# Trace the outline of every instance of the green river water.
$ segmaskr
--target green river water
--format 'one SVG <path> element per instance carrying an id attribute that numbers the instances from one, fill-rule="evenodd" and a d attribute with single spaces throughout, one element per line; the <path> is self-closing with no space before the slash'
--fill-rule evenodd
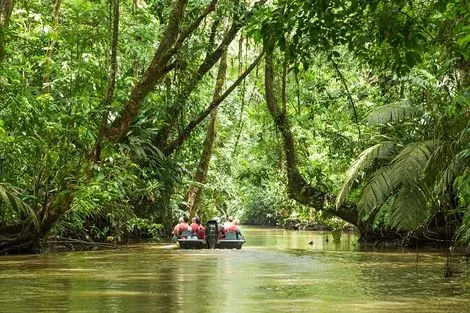
<path id="1" fill-rule="evenodd" d="M 0 256 L 0 312 L 215 312 L 219 313 L 240 312 L 441 312 L 470 313 L 470 262 L 464 257 L 453 254 L 449 260 L 454 276 L 445 279 L 446 251 L 408 251 L 399 249 L 384 251 L 360 251 L 354 236 L 344 235 L 338 244 L 333 243 L 331 234 L 319 232 L 305 232 L 243 227 L 247 242 L 242 250 L 180 250 L 169 244 L 143 244 L 123 247 L 119 250 L 57 253 L 27 256 Z"/>

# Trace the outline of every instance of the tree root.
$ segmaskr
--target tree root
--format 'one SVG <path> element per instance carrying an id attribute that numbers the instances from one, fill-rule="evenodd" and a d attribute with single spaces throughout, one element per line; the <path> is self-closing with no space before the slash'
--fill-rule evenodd
<path id="1" fill-rule="evenodd" d="M 59 246 L 63 246 L 67 247 L 70 251 L 79 250 L 85 250 L 83 246 L 87 247 L 91 247 L 93 249 L 99 248 L 112 249 L 121 249 L 118 245 L 112 243 L 108 243 L 88 241 L 80 240 L 81 239 L 63 238 L 59 237 L 53 240 L 42 241 L 43 246 L 51 247 L 53 248 Z M 80 245 L 81 247 L 76 248 Z"/>

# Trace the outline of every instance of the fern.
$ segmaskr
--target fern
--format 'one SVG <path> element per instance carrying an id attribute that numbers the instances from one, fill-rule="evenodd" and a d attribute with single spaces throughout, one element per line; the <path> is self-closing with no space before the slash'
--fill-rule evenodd
<path id="1" fill-rule="evenodd" d="M 380 159 L 389 159 L 393 153 L 395 149 L 395 143 L 390 141 L 386 141 L 375 145 L 363 151 L 346 172 L 347 178 L 346 182 L 343 185 L 338 195 L 336 202 L 336 208 L 340 207 L 345 200 L 358 176 L 360 172 L 369 167 L 373 164 L 375 160 Z"/>
<path id="2" fill-rule="evenodd" d="M 420 110 L 415 107 L 410 106 L 409 100 L 405 100 L 391 104 L 382 106 L 375 109 L 368 114 L 365 118 L 366 122 L 371 125 L 377 125 L 400 121 L 414 117 L 419 114 Z"/>

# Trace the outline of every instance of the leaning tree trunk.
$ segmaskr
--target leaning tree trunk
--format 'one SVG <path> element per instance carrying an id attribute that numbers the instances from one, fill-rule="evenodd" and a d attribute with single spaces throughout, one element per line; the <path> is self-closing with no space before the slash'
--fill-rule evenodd
<path id="1" fill-rule="evenodd" d="M 273 51 L 271 47 L 267 47 L 265 61 L 265 93 L 267 106 L 275 124 L 281 135 L 283 140 L 286 159 L 286 164 L 288 184 L 288 193 L 291 198 L 301 203 L 312 207 L 317 210 L 322 210 L 340 218 L 356 226 L 361 230 L 367 227 L 360 222 L 357 209 L 352 204 L 346 204 L 337 209 L 328 203 L 334 203 L 334 195 L 329 194 L 327 191 L 321 190 L 310 185 L 301 174 L 298 168 L 294 138 L 291 130 L 287 113 L 284 109 L 279 106 L 274 87 Z"/>
<path id="2" fill-rule="evenodd" d="M 205 183 L 213 147 L 217 132 L 216 128 L 217 116 L 217 108 L 212 110 L 208 127 L 203 145 L 202 155 L 194 177 L 195 184 L 191 185 L 188 191 L 187 200 L 187 209 L 191 216 L 193 216 L 197 213 L 202 193 L 202 185 Z M 213 98 L 214 100 L 220 97 L 225 80 L 227 65 L 227 51 L 225 50 L 220 60 L 218 71 Z"/>
<path id="3" fill-rule="evenodd" d="M 174 3 L 167 26 L 153 59 L 140 80 L 132 90 L 130 97 L 119 116 L 103 133 L 100 139 L 114 141 L 125 133 L 130 123 L 139 111 L 145 98 L 153 89 L 155 85 L 168 71 L 170 59 L 174 55 L 177 42 L 181 46 L 185 38 L 189 36 L 194 29 L 181 31 L 180 26 L 182 22 L 187 0 L 179 0 Z M 40 225 L 35 225 L 29 220 L 0 229 L 0 253 L 27 253 L 36 252 L 40 239 L 44 237 L 61 217 L 69 210 L 73 199 L 72 192 L 75 186 L 67 186 L 44 200 L 44 204 L 36 213 Z M 13 1 L 0 0 L 0 22 L 2 27 L 0 48 L 3 48 L 3 35 L 10 16 Z M 106 100 L 114 89 L 116 65 L 112 65 L 110 69 L 110 82 L 108 86 Z M 192 27 L 197 27 L 203 18 L 198 18 L 198 23 L 193 23 Z M 87 156 L 97 156 L 96 151 L 90 151 Z M 113 0 L 114 9 L 117 9 L 118 0 Z M 118 20 L 116 15 L 114 29 L 115 31 Z M 206 15 L 214 9 L 204 11 Z M 215 5 L 215 0 L 211 3 Z"/>
<path id="4" fill-rule="evenodd" d="M 108 140 L 115 142 L 125 134 L 129 126 L 140 111 L 144 100 L 147 96 L 175 65 L 171 60 L 181 48 L 185 42 L 199 26 L 205 17 L 215 9 L 217 0 L 213 0 L 199 16 L 186 29 L 180 29 L 182 23 L 186 5 L 188 0 L 178 0 L 175 3 L 169 17 L 166 29 L 152 60 L 139 81 L 131 91 L 130 96 L 120 114 L 107 129 L 103 137 Z"/>

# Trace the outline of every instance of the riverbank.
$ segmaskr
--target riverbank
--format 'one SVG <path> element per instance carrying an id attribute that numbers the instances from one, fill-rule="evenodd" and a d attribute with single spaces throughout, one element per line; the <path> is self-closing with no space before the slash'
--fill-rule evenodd
<path id="1" fill-rule="evenodd" d="M 284 228 L 288 230 L 293 230 L 316 231 L 334 231 L 339 229 L 342 233 L 355 234 L 360 235 L 359 230 L 355 226 L 348 224 L 344 225 L 343 227 L 337 228 L 330 226 L 330 225 L 313 222 L 296 220 L 286 220 L 282 226 Z"/>

